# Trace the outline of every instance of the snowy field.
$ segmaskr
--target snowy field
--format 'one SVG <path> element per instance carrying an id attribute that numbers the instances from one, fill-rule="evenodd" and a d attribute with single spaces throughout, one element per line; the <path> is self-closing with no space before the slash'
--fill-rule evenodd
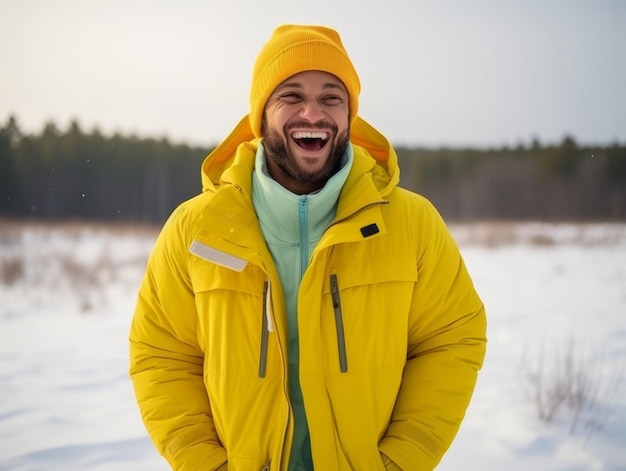
<path id="1" fill-rule="evenodd" d="M 469 412 L 457 439 L 437 470 L 528 471 L 626 471 L 626 224 L 476 224 L 451 226 L 490 317 L 488 354 Z M 150 443 L 138 414 L 128 374 L 127 335 L 137 288 L 156 233 L 147 230 L 73 225 L 53 226 L 15 225 L 0 221 L 0 470 L 23 471 L 49 470 L 76 471 L 157 471 L 170 469 Z"/>

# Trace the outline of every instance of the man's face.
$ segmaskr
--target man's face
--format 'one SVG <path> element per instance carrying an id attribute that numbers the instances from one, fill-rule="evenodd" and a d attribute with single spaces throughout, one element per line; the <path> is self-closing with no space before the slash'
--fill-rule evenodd
<path id="1" fill-rule="evenodd" d="M 297 194 L 309 193 L 323 187 L 327 180 L 339 170 L 340 160 L 349 142 L 349 115 L 348 94 L 342 82 L 332 74 L 319 71 L 306 71 L 294 75 L 283 82 L 274 90 L 265 107 L 263 123 L 263 143 L 266 153 L 268 169 L 272 177 L 284 187 Z"/>

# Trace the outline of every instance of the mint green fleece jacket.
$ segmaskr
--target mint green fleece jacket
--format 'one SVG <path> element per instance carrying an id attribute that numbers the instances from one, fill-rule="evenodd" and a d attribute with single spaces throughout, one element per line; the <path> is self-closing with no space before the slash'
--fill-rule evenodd
<path id="1" fill-rule="evenodd" d="M 310 255 L 326 229 L 334 219 L 339 195 L 349 173 L 353 159 L 353 147 L 349 145 L 343 157 L 341 170 L 330 178 L 322 189 L 312 194 L 298 195 L 291 192 L 272 179 L 267 169 L 264 148 L 261 142 L 256 152 L 255 170 L 253 174 L 253 203 L 259 220 L 263 235 L 279 274 L 284 294 L 288 317 L 290 398 L 294 416 L 294 437 L 289 466 L 289 471 L 313 470 L 308 430 L 300 386 L 298 370 L 299 346 L 297 302 L 300 283 L 309 261 Z"/>

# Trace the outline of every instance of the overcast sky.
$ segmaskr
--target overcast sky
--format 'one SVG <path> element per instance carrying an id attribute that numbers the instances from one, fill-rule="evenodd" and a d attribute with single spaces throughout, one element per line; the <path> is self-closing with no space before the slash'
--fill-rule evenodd
<path id="1" fill-rule="evenodd" d="M 527 143 L 536 137 L 545 143 L 560 141 L 566 133 L 585 143 L 626 142 L 626 0 L 401 0 L 318 0 L 314 2 L 263 0 L 0 0 L 0 124 L 14 113 L 25 132 L 39 132 L 46 121 L 53 120 L 63 129 L 75 118 L 87 132 L 97 125 L 103 133 L 119 132 L 154 137 L 166 136 L 177 142 L 205 145 L 220 142 L 247 111 L 251 69 L 258 51 L 279 23 L 324 24 L 338 29 L 362 81 L 360 114 L 395 143 L 411 145 L 493 145 Z"/>

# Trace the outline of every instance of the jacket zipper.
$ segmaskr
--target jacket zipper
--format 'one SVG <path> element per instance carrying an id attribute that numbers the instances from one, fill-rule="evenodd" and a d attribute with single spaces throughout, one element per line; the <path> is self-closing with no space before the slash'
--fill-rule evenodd
<path id="1" fill-rule="evenodd" d="M 265 464 L 261 469 L 261 471 L 270 471 L 271 467 L 270 469 L 271 462 L 271 458 L 269 458 Z"/>
<path id="2" fill-rule="evenodd" d="M 304 195 L 299 201 L 299 215 L 300 237 L 300 278 L 302 278 L 307 267 L 309 259 L 308 217 L 308 198 Z"/>
<path id="3" fill-rule="evenodd" d="M 337 277 L 334 273 L 330 277 L 330 282 L 331 294 L 334 312 L 337 334 L 340 370 L 343 373 L 347 372 L 348 368 L 343 320 Z"/>
<path id="4" fill-rule="evenodd" d="M 260 354 L 259 367 L 259 378 L 265 378 L 266 372 L 268 349 L 268 336 L 269 338 L 268 319 L 267 301 L 269 282 L 265 280 L 263 290 L 263 307 L 261 311 L 262 323 Z"/>

